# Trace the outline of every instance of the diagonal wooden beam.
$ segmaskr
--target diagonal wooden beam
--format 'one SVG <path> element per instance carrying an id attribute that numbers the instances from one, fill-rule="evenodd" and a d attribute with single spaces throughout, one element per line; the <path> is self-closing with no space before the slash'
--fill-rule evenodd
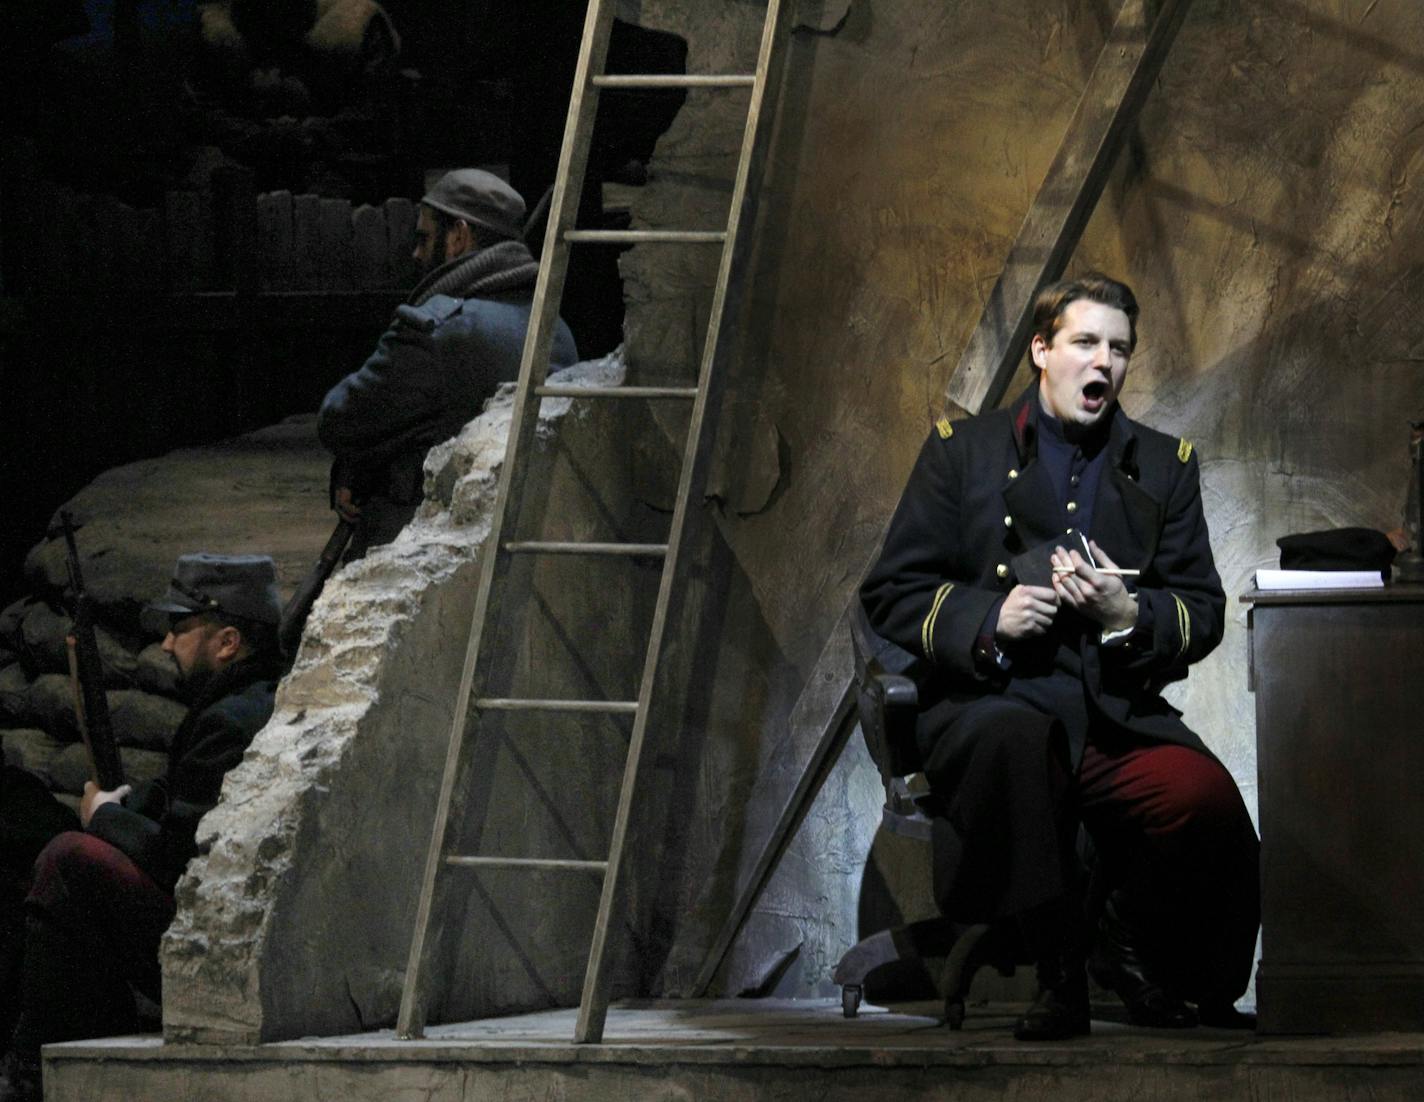
<path id="1" fill-rule="evenodd" d="M 1018 234 L 974 332 L 948 384 L 945 403 L 972 415 L 997 405 L 1027 347 L 1033 297 L 1041 286 L 1061 276 L 1158 74 L 1190 4 L 1190 0 L 1123 0 L 1117 21 L 1108 35 L 1053 161 Z M 727 953 L 842 749 L 852 722 L 848 620 L 842 615 L 791 715 L 791 746 L 811 746 L 797 780 L 790 790 L 774 782 L 780 771 L 768 770 L 753 790 L 752 799 L 783 802 L 782 809 L 757 858 L 739 883 L 737 897 L 700 969 L 692 994 L 705 995 Z"/>
<path id="2" fill-rule="evenodd" d="M 1040 288 L 1061 276 L 1100 197 L 1110 173 L 1156 79 L 1191 0 L 1164 0 L 1157 6 L 1146 0 L 1124 0 L 1117 20 L 1107 38 L 1054 159 L 1017 235 L 976 327 L 946 388 L 946 402 L 972 415 L 998 406 L 1029 343 L 1033 299 Z"/>

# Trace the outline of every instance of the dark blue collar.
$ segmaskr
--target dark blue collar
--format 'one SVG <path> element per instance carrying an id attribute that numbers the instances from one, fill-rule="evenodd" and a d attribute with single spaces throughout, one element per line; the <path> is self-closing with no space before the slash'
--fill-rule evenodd
<path id="1" fill-rule="evenodd" d="M 1116 411 L 1116 407 L 1085 432 L 1075 433 L 1070 437 L 1067 428 L 1061 420 L 1044 409 L 1040 401 L 1034 401 L 1032 415 L 1036 417 L 1038 431 L 1055 443 L 1069 449 L 1079 448 L 1090 458 L 1095 457 L 1108 442 L 1112 421 Z"/>

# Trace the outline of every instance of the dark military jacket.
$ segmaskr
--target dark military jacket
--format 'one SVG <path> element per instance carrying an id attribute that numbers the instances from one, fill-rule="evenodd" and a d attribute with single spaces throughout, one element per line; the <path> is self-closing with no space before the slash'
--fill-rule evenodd
<path id="1" fill-rule="evenodd" d="M 1126 580 L 1137 596 L 1140 616 L 1131 633 L 1103 643 L 1100 627 L 1064 608 L 1047 636 L 1006 646 L 1002 664 L 994 659 L 992 640 L 983 638 L 990 609 L 1018 583 L 1012 565 L 1015 555 L 1064 536 L 1072 521 L 1036 454 L 1036 383 L 1009 408 L 953 424 L 941 419 L 923 447 L 889 529 L 881 556 L 861 589 L 866 612 L 878 632 L 923 660 L 922 689 L 930 701 L 947 697 L 968 702 L 1033 681 L 1080 681 L 1097 716 L 1130 735 L 1206 749 L 1158 693 L 1163 684 L 1181 677 L 1220 643 L 1226 601 L 1212 555 L 1201 499 L 1199 463 L 1191 444 L 1138 424 L 1117 407 L 1111 413 L 1106 459 L 1094 501 L 1092 537 L 1119 567 L 1140 569 L 1140 577 Z"/>
<path id="2" fill-rule="evenodd" d="M 409 505 L 421 499 L 423 459 L 430 446 L 456 435 L 465 424 L 478 415 L 501 382 L 516 380 L 532 305 L 529 288 L 489 297 L 458 298 L 437 293 L 419 305 L 402 305 L 373 353 L 361 368 L 343 379 L 326 394 L 318 415 L 318 438 L 335 455 L 340 472 L 335 478 L 355 491 L 358 499 L 373 495 Z M 550 370 L 577 362 L 577 349 L 568 326 L 559 320 L 550 354 Z"/>
<path id="3" fill-rule="evenodd" d="M 195 841 L 199 820 L 217 803 L 224 775 L 239 763 L 250 742 L 272 715 L 277 675 L 275 664 L 251 657 L 220 670 L 207 683 L 177 731 L 169 751 L 168 764 L 164 777 L 137 785 L 121 804 L 102 804 L 93 815 L 87 830 L 119 849 L 169 892 L 198 848 Z"/>

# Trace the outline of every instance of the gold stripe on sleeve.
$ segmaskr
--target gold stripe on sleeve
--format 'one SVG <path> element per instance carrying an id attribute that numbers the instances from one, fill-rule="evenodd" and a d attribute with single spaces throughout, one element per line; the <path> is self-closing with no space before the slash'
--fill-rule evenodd
<path id="1" fill-rule="evenodd" d="M 1172 595 L 1177 607 L 1178 623 L 1181 643 L 1177 658 L 1186 655 L 1189 646 L 1191 621 L 1187 607 L 1180 597 L 1173 593 Z"/>
<path id="2" fill-rule="evenodd" d="M 953 587 L 953 583 L 945 583 L 936 591 L 931 610 L 922 624 L 922 648 L 927 659 L 934 661 L 933 648 L 933 636 L 935 623 L 938 613 L 943 602 Z"/>

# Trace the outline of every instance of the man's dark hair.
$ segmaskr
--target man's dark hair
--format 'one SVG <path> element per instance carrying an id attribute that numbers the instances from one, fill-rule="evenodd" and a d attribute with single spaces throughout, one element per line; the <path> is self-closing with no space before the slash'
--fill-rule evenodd
<path id="1" fill-rule="evenodd" d="M 252 655 L 273 660 L 280 655 L 278 626 L 244 617 L 232 615 L 220 610 L 198 614 L 201 621 L 218 629 L 230 626 L 236 629 Z"/>
<path id="2" fill-rule="evenodd" d="M 1033 334 L 1042 338 L 1046 344 L 1051 345 L 1067 307 L 1076 301 L 1086 300 L 1120 310 L 1128 317 L 1130 329 L 1129 351 L 1134 350 L 1137 338 L 1136 325 L 1139 312 L 1137 301 L 1131 289 L 1125 284 L 1098 272 L 1089 272 L 1073 280 L 1061 280 L 1045 286 L 1035 298 L 1033 314 Z"/>

